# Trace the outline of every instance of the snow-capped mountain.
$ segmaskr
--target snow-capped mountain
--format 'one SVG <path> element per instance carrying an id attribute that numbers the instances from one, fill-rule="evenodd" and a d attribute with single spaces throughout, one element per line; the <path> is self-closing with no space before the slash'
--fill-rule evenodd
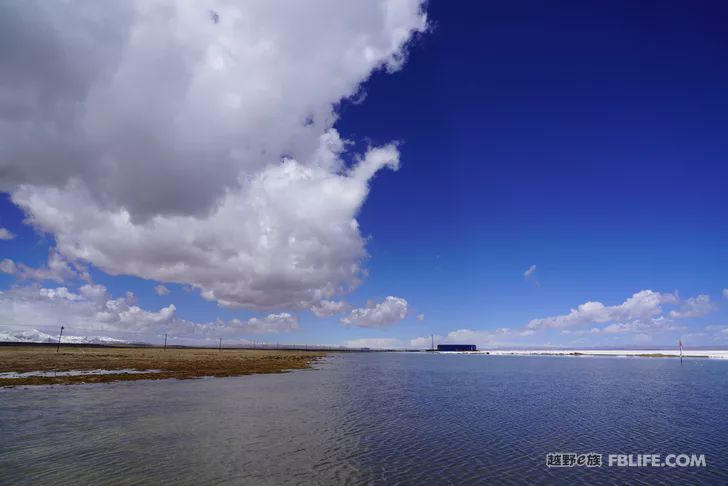
<path id="1" fill-rule="evenodd" d="M 53 336 L 37 330 L 34 329 L 30 330 L 0 330 L 0 342 L 40 343 L 56 343 L 58 340 L 58 336 Z M 62 342 L 68 344 L 128 344 L 128 341 L 102 336 L 69 336 L 63 335 Z"/>

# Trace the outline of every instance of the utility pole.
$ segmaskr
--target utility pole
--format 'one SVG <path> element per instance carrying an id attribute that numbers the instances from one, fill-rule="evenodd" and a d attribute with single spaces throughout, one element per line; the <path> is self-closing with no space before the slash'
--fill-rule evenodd
<path id="1" fill-rule="evenodd" d="M 57 347 L 57 352 L 59 352 L 61 341 L 62 335 L 64 328 L 64 326 L 61 326 L 60 331 Z"/>
<path id="2" fill-rule="evenodd" d="M 221 351 L 222 347 L 222 339 L 220 336 L 219 341 L 219 351 Z"/>
<path id="3" fill-rule="evenodd" d="M 435 349 L 434 344 L 434 334 L 431 334 L 432 343 L 431 348 L 432 351 L 436 350 Z"/>
<path id="4" fill-rule="evenodd" d="M 683 358 L 683 345 L 681 337 L 678 342 L 680 354 L 680 362 L 682 366 Z"/>
<path id="5" fill-rule="evenodd" d="M 167 335 L 165 332 L 164 341 L 164 351 L 166 351 L 167 343 Z"/>

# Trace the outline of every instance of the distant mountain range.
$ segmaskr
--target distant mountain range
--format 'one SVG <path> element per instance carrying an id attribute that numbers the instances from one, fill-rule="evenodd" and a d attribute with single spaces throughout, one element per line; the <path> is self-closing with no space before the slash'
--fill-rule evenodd
<path id="1" fill-rule="evenodd" d="M 38 343 L 54 343 L 58 342 L 58 336 L 53 336 L 37 330 L 34 329 L 30 330 L 4 330 L 0 331 L 0 342 Z M 129 341 L 122 340 L 109 337 L 99 336 L 66 336 L 65 334 L 62 338 L 62 343 L 71 344 L 129 344 Z"/>

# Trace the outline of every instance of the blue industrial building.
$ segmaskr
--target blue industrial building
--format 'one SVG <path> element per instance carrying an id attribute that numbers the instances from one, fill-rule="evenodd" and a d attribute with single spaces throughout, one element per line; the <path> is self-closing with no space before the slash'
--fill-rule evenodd
<path id="1" fill-rule="evenodd" d="M 437 344 L 437 351 L 453 352 L 456 351 L 476 351 L 476 345 L 472 344 Z"/>

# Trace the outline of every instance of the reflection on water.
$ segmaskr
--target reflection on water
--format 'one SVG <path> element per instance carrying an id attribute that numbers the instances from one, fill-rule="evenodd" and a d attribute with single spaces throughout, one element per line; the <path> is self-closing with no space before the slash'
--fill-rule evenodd
<path id="1" fill-rule="evenodd" d="M 503 485 L 583 481 L 594 483 L 725 483 L 728 479 L 728 404 L 728 363 L 705 360 L 686 360 L 682 367 L 673 359 L 574 358 L 368 353 L 337 355 L 318 365 L 319 369 L 285 374 L 181 381 L 139 382 L 0 390 L 0 484 L 192 484 L 466 483 L 489 480 Z M 548 470 L 545 466 L 546 452 L 653 453 L 705 453 L 708 467 L 696 469 L 618 468 Z"/>

